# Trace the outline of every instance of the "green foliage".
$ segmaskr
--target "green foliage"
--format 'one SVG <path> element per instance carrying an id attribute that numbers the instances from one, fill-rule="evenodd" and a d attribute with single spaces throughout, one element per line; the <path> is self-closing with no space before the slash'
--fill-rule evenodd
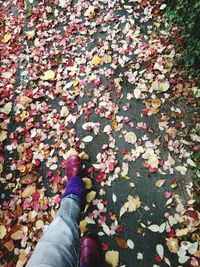
<path id="1" fill-rule="evenodd" d="M 185 63 L 188 67 L 188 70 L 190 74 L 194 73 L 200 76 L 200 0 L 171 0 L 168 2 L 168 6 L 166 10 L 166 15 L 168 22 L 168 31 L 173 27 L 171 26 L 177 24 L 180 30 L 179 34 L 184 38 L 184 43 L 183 58 Z"/>

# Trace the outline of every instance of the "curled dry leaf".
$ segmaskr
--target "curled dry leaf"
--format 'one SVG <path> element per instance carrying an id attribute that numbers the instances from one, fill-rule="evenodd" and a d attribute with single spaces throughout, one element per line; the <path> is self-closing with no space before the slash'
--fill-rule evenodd
<path id="1" fill-rule="evenodd" d="M 86 220 L 82 220 L 82 222 L 81 220 L 79 226 L 81 233 L 83 233 L 87 231 L 87 226 L 88 224 Z"/>
<path id="2" fill-rule="evenodd" d="M 78 155 L 81 160 L 89 160 L 89 155 L 85 152 L 84 151 L 82 152 Z"/>
<path id="3" fill-rule="evenodd" d="M 105 259 L 107 263 L 113 267 L 117 267 L 119 262 L 119 252 L 117 251 L 111 250 L 113 251 L 107 251 L 105 255 Z"/>

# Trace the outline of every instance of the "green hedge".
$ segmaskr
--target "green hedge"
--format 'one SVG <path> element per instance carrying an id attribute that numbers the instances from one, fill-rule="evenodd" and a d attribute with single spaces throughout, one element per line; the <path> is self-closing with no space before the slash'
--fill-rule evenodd
<path id="1" fill-rule="evenodd" d="M 168 31 L 173 25 L 177 24 L 180 31 L 178 34 L 182 37 L 184 37 L 184 43 L 183 54 L 182 52 L 184 63 L 188 66 L 188 70 L 190 74 L 195 74 L 200 75 L 200 0 L 169 0 L 166 11 L 166 16 L 169 23 L 168 26 Z"/>

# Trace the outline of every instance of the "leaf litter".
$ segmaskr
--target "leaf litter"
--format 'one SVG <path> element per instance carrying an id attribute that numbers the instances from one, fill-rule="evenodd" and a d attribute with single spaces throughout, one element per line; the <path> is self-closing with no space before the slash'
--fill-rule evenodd
<path id="1" fill-rule="evenodd" d="M 62 0 L 49 3 L 42 1 L 36 4 L 35 0 L 23 2 L 18 1 L 0 1 L 2 7 L 0 11 L 2 30 L 0 51 L 5 57 L 1 60 L 0 77 L 1 97 L 0 162 L 1 182 L 5 188 L 1 194 L 2 202 L 0 216 L 0 240 L 3 248 L 0 258 L 6 264 L 24 266 L 34 248 L 32 240 L 39 240 L 43 229 L 52 221 L 61 200 L 61 194 L 65 187 L 66 178 L 63 174 L 66 158 L 80 151 L 80 155 L 83 160 L 90 160 L 88 148 L 103 131 L 108 143 L 103 144 L 88 168 L 88 177 L 83 178 L 87 191 L 87 203 L 84 217 L 80 223 L 81 235 L 87 234 L 90 224 L 96 223 L 99 236 L 115 237 L 115 241 L 120 248 L 141 250 L 138 246 L 134 231 L 125 236 L 126 228 L 122 226 L 128 216 L 139 216 L 144 212 L 152 212 L 148 198 L 135 194 L 138 185 L 137 180 L 145 178 L 139 168 L 133 178 L 131 165 L 140 161 L 142 167 L 150 176 L 158 174 L 160 178 L 156 181 L 148 180 L 149 187 L 157 187 L 157 194 L 166 201 L 163 207 L 165 213 L 162 222 L 152 222 L 150 215 L 148 222 L 141 222 L 138 233 L 161 235 L 162 244 L 155 245 L 155 267 L 164 261 L 167 265 L 172 266 L 170 253 L 176 254 L 178 263 L 197 266 L 200 255 L 198 244 L 199 215 L 194 197 L 192 182 L 182 185 L 189 196 L 185 199 L 175 191 L 179 184 L 177 180 L 178 175 L 186 176 L 190 166 L 196 166 L 191 157 L 194 149 L 198 149 L 199 136 L 185 125 L 183 118 L 184 109 L 174 103 L 182 96 L 195 105 L 196 86 L 193 81 L 186 81 L 175 69 L 173 62 L 176 52 L 174 45 L 166 33 L 157 35 L 151 26 L 147 26 L 147 33 L 142 33 L 142 25 L 154 18 L 156 24 L 161 22 L 155 10 L 167 8 L 164 4 L 148 1 L 130 1 L 130 5 L 124 5 L 119 1 L 98 1 L 90 5 L 88 1 L 78 0 L 72 6 L 69 1 Z M 122 252 L 114 250 L 115 246 L 103 244 L 105 251 L 105 260 L 112 266 L 116 267 L 124 261 Z M 127 200 L 124 204 L 118 191 L 113 191 L 115 181 L 123 177 L 123 183 L 129 185 L 130 190 L 123 192 Z M 134 119 L 127 113 L 137 102 L 143 105 L 139 119 Z M 45 174 L 50 183 L 51 197 L 46 191 L 44 180 L 44 168 L 47 170 Z M 79 135 L 76 127 L 82 117 L 84 121 L 81 126 L 84 131 L 84 136 Z M 145 251 L 137 252 L 136 260 L 142 261 L 146 258 Z M 106 199 L 106 195 L 110 190 L 116 210 Z M 123 149 L 118 149 L 117 136 L 125 141 Z M 30 13 L 28 17 L 26 29 L 22 35 L 25 24 L 27 6 Z M 99 24 L 101 33 L 105 33 L 105 37 L 97 38 Z M 5 192 L 11 195 L 9 200 L 5 199 Z M 166 111 L 165 103 L 170 103 L 170 108 Z M 116 69 L 121 69 L 120 74 L 116 77 Z M 102 118 L 106 121 L 105 126 L 101 125 Z M 93 205 L 93 211 L 89 210 L 89 205 Z M 164 147 L 166 158 L 161 152 Z M 97 183 L 101 188 L 96 192 Z M 126 15 L 122 15 L 120 11 L 126 11 Z M 16 77 L 20 72 L 20 82 Z M 123 156 L 122 160 L 118 157 L 119 153 Z M 63 24 L 61 30 L 57 24 Z M 155 124 L 151 125 L 151 117 Z M 95 114 L 95 120 L 90 117 Z M 81 102 L 84 97 L 88 98 Z"/>

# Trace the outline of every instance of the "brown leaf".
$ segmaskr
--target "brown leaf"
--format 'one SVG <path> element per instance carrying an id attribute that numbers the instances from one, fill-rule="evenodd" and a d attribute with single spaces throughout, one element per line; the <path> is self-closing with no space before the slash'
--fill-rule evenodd
<path id="1" fill-rule="evenodd" d="M 13 240 L 11 240 L 7 241 L 4 245 L 4 248 L 5 246 L 7 250 L 11 252 L 14 248 L 14 245 Z"/>
<path id="2" fill-rule="evenodd" d="M 124 249 L 128 248 L 128 246 L 127 241 L 122 238 L 118 236 L 118 237 L 115 238 L 115 240 L 118 246 L 122 248 L 126 248 Z"/>

